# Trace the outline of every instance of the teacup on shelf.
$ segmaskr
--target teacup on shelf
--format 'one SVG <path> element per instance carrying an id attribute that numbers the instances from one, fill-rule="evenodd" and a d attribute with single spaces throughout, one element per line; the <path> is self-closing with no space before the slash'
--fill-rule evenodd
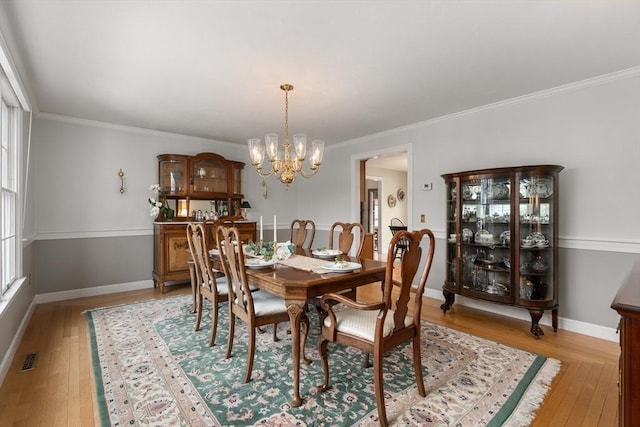
<path id="1" fill-rule="evenodd" d="M 521 242 L 522 247 L 529 248 L 534 246 L 535 244 L 534 240 L 529 238 L 524 238 L 526 239 L 522 239 Z"/>

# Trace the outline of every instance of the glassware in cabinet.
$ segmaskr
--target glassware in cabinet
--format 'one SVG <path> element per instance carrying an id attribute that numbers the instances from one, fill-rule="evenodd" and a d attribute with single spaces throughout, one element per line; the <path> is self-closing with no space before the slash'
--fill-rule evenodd
<path id="1" fill-rule="evenodd" d="M 192 193 L 227 193 L 228 177 L 228 167 L 226 161 L 215 156 L 198 156 L 192 160 Z"/>
<path id="2" fill-rule="evenodd" d="M 163 193 L 167 196 L 182 196 L 186 195 L 187 189 L 187 157 L 180 155 L 158 155 L 159 165 L 159 184 Z"/>

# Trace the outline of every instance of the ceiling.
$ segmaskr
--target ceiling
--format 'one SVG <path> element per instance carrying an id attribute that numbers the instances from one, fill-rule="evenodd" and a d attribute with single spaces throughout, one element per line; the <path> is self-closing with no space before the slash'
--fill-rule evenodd
<path id="1" fill-rule="evenodd" d="M 272 132 L 284 134 L 284 94 L 278 87 L 285 82 L 295 86 L 289 97 L 289 134 L 301 132 L 332 144 L 419 122 L 613 72 L 640 66 L 640 2 L 490 1 L 199 1 L 1 0 L 0 11 L 3 36 L 28 87 L 36 111 L 237 143 Z"/>

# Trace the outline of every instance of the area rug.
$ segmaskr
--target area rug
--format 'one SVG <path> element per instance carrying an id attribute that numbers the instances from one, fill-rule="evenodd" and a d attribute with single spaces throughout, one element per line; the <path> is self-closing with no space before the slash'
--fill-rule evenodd
<path id="1" fill-rule="evenodd" d="M 291 336 L 287 335 L 288 323 L 278 326 L 279 342 L 273 342 L 271 329 L 257 336 L 255 360 L 251 382 L 242 384 L 245 370 L 248 334 L 244 322 L 236 322 L 236 335 L 232 357 L 224 359 L 228 332 L 228 310 L 221 307 L 216 346 L 208 347 L 210 329 L 210 306 L 206 305 L 201 330 L 194 333 L 195 314 L 191 313 L 191 296 L 183 295 L 87 311 L 98 405 L 102 424 L 116 426 L 133 425 L 148 426 L 365 426 L 378 424 L 372 369 L 362 368 L 363 353 L 336 345 L 329 345 L 330 389 L 323 393 L 316 391 L 323 377 L 317 346 L 318 318 L 310 312 L 311 332 L 305 353 L 314 362 L 301 366 L 301 384 L 302 406 L 294 408 L 290 405 L 292 381 L 291 366 Z M 530 423 L 560 365 L 557 361 L 423 321 L 422 326 L 422 363 L 427 396 L 423 398 L 418 395 L 413 371 L 411 345 L 406 345 L 388 353 L 384 360 L 385 401 L 390 424 L 400 426 L 524 426 Z"/>

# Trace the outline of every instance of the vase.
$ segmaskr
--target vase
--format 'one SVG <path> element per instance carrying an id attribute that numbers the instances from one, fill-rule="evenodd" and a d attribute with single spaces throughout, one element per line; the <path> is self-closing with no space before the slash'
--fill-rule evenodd
<path id="1" fill-rule="evenodd" d="M 160 210 L 160 211 L 156 217 L 155 216 L 154 222 L 165 222 L 166 220 L 166 218 L 164 210 Z"/>

